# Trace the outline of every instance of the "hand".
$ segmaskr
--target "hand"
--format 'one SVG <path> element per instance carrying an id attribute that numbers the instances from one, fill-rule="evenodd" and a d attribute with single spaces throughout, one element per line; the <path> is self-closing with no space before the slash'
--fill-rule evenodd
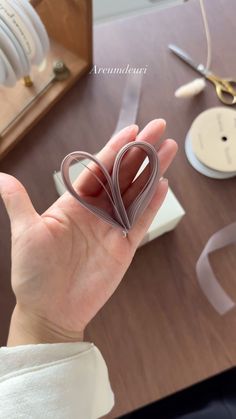
<path id="1" fill-rule="evenodd" d="M 85 327 L 116 289 L 130 264 L 137 247 L 142 239 L 164 199 L 168 188 L 168 183 L 165 179 L 160 181 L 153 199 L 126 238 L 124 238 L 121 231 L 110 226 L 85 209 L 67 192 L 40 216 L 35 210 L 25 189 L 13 176 L 0 173 L 0 192 L 10 218 L 12 235 L 12 287 L 17 301 L 12 318 L 8 345 L 14 345 L 27 343 L 77 341 L 82 339 Z M 110 171 L 116 154 L 123 145 L 135 139 L 157 144 L 165 128 L 165 122 L 161 120 L 153 120 L 138 135 L 138 127 L 134 125 L 128 127 L 113 137 L 97 156 Z M 120 183 L 124 204 L 128 205 L 140 190 L 147 177 L 146 171 L 131 185 L 131 183 L 144 157 L 142 150 L 134 148 L 128 152 L 121 164 Z M 97 181 L 86 169 L 76 182 L 76 189 L 84 198 L 97 205 L 105 206 L 105 197 Z M 162 176 L 171 163 L 177 150 L 177 144 L 172 140 L 165 140 L 158 150 L 158 154 Z M 91 167 L 100 176 L 99 170 L 91 162 Z"/>

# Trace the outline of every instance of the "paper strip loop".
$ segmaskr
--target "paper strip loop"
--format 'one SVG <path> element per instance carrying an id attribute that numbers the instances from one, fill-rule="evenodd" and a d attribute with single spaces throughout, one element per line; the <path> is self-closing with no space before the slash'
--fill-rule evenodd
<path id="1" fill-rule="evenodd" d="M 66 188 L 78 201 L 85 208 L 114 227 L 122 229 L 126 233 L 131 229 L 139 215 L 141 215 L 150 202 L 156 189 L 157 183 L 159 179 L 159 168 L 157 152 L 155 148 L 151 144 L 140 141 L 135 141 L 127 144 L 120 149 L 115 159 L 111 176 L 104 165 L 94 156 L 89 153 L 81 151 L 72 152 L 66 156 L 62 162 L 61 167 L 62 178 Z M 104 176 L 107 182 L 106 187 L 95 174 L 91 172 L 94 175 L 105 191 L 112 206 L 113 210 L 113 215 L 109 214 L 108 212 L 89 203 L 82 199 L 72 185 L 69 175 L 69 168 L 71 163 L 75 160 L 85 158 L 90 159 L 98 165 Z M 149 166 L 150 172 L 149 177 L 143 188 L 128 208 L 126 209 L 123 202 L 120 189 L 119 180 L 120 165 L 125 154 L 133 147 L 141 148 L 147 156 L 149 161 Z"/>

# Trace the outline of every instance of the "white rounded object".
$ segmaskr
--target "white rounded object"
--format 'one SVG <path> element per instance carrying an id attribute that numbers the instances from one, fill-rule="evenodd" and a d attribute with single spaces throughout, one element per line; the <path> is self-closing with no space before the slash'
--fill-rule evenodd
<path id="1" fill-rule="evenodd" d="M 0 53 L 2 60 L 4 63 L 5 68 L 6 72 L 6 77 L 4 83 L 5 86 L 9 87 L 13 87 L 16 83 L 17 80 L 16 77 L 15 73 L 10 63 L 2 50 L 0 48 Z"/>
<path id="2" fill-rule="evenodd" d="M 189 131 L 188 133 L 185 142 L 185 152 L 188 160 L 192 167 L 200 173 L 210 178 L 219 179 L 226 179 L 231 178 L 236 176 L 236 172 L 229 172 L 227 173 L 214 170 L 206 166 L 198 160 L 196 156 L 193 151 L 191 141 L 191 135 Z"/>
<path id="3" fill-rule="evenodd" d="M 23 77 L 26 74 L 28 74 L 29 64 L 26 60 L 22 49 L 19 43 L 12 32 L 4 21 L 0 18 L 0 32 L 1 30 L 0 37 L 1 41 L 0 44 L 2 47 L 5 54 L 10 62 L 12 66 L 17 78 Z"/>
<path id="4" fill-rule="evenodd" d="M 10 40 L 7 36 L 1 25 L 1 20 L 0 23 L 0 40 L 2 61 L 3 61 L 5 66 L 6 76 L 3 84 L 10 86 L 14 85 L 17 79 L 17 77 L 14 68 L 14 63 L 17 63 L 18 59 L 17 53 L 13 45 Z"/>
<path id="5" fill-rule="evenodd" d="M 190 129 L 191 141 L 193 151 L 199 161 L 209 168 L 222 172 L 231 173 L 236 171 L 236 111 L 227 107 L 215 107 L 202 112 L 194 121 Z"/>
<path id="6" fill-rule="evenodd" d="M 4 83 L 6 79 L 6 75 L 7 75 L 5 63 L 3 58 L 2 57 L 2 53 L 0 48 L 0 84 L 4 84 Z"/>
<path id="7" fill-rule="evenodd" d="M 32 25 L 27 17 L 20 9 L 20 8 L 16 3 L 16 7 L 13 7 L 13 3 L 12 0 L 0 0 L 0 16 L 5 22 L 18 40 L 20 44 L 24 50 L 27 57 L 32 60 L 36 53 L 36 46 L 35 41 L 31 32 L 34 31 Z"/>
<path id="8" fill-rule="evenodd" d="M 178 88 L 175 93 L 175 97 L 180 98 L 187 98 L 192 97 L 199 94 L 200 93 L 204 90 L 206 86 L 206 82 L 204 78 L 198 78 Z"/>
<path id="9" fill-rule="evenodd" d="M 34 28 L 30 20 L 27 15 L 21 8 L 16 0 L 8 0 L 9 3 L 11 7 L 15 10 L 15 14 L 17 14 L 22 22 L 24 26 L 27 30 L 27 34 L 30 33 L 31 39 L 33 42 L 34 47 L 31 50 L 30 56 L 32 64 L 38 65 L 43 61 L 44 57 L 43 49 L 39 38 L 37 33 Z M 28 44 L 29 46 L 29 41 Z"/>
<path id="10" fill-rule="evenodd" d="M 30 19 L 40 39 L 42 46 L 44 54 L 45 55 L 46 55 L 49 49 L 49 40 L 47 32 L 40 18 L 35 10 L 31 5 L 28 0 L 18 0 L 19 3 L 22 7 Z"/>

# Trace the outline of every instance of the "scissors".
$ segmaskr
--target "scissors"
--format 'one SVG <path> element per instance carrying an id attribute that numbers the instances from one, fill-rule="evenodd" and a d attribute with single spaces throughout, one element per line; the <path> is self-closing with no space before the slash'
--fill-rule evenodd
<path id="1" fill-rule="evenodd" d="M 221 102 L 227 105 L 232 105 L 236 104 L 236 80 L 229 78 L 222 78 L 217 76 L 210 71 L 201 64 L 195 64 L 191 57 L 184 51 L 175 45 L 169 43 L 168 47 L 171 51 L 186 63 L 192 68 L 199 73 L 209 81 L 214 84 L 216 91 L 218 97 Z"/>

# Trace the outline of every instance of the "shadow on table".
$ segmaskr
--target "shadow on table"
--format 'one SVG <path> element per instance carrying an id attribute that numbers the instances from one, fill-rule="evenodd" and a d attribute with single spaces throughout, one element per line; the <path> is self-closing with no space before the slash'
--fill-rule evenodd
<path id="1" fill-rule="evenodd" d="M 232 419 L 236 419 L 236 366 L 234 368 L 204 381 L 151 404 L 120 417 L 120 419 L 138 419 L 142 418 L 147 419 Z"/>

